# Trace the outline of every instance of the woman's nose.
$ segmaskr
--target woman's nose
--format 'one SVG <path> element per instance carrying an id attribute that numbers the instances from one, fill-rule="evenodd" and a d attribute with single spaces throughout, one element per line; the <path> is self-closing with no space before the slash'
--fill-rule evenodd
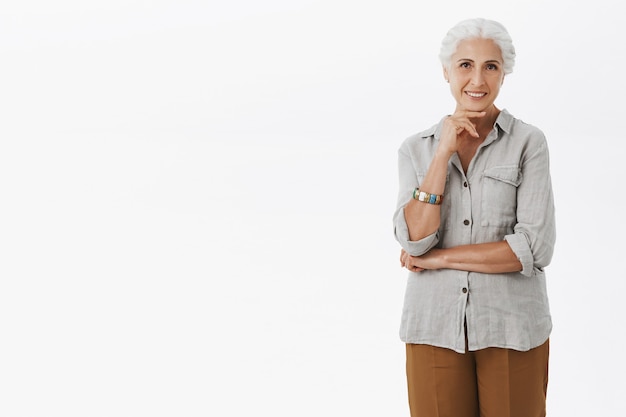
<path id="1" fill-rule="evenodd" d="M 479 70 L 479 69 L 475 69 L 477 70 L 473 71 L 471 79 L 473 85 L 481 86 L 484 82 L 484 77 L 482 71 Z"/>

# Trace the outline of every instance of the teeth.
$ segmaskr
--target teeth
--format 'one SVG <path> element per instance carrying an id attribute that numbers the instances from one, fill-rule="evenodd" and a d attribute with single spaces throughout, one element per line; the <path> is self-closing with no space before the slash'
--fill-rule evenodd
<path id="1" fill-rule="evenodd" d="M 487 93 L 479 93 L 467 92 L 468 95 L 472 97 L 477 98 L 483 97 Z"/>

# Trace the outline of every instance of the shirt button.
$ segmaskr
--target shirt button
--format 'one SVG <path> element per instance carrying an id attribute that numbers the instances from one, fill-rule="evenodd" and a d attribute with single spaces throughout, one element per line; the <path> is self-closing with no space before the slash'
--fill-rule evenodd
<path id="1" fill-rule="evenodd" d="M 464 182 L 463 185 L 466 189 L 468 187 L 468 183 L 466 182 Z"/>
<path id="2" fill-rule="evenodd" d="M 468 289 L 466 288 L 462 288 L 462 291 L 465 295 L 468 291 Z"/>
<path id="3" fill-rule="evenodd" d="M 466 220 L 463 221 L 463 224 L 467 226 L 468 225 L 470 224 L 470 221 L 466 219 Z"/>

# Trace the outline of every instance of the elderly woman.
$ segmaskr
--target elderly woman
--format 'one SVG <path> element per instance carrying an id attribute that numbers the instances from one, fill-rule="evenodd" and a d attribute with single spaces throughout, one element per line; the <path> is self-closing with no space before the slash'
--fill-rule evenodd
<path id="1" fill-rule="evenodd" d="M 545 136 L 539 129 L 516 118 L 494 104 L 504 80 L 514 67 L 515 53 L 509 34 L 499 22 L 482 19 L 471 19 L 459 23 L 448 32 L 443 41 L 440 55 L 444 77 L 456 102 L 455 110 L 432 127 L 406 139 L 399 148 L 399 198 L 394 218 L 395 234 L 401 246 L 401 265 L 409 270 L 400 333 L 402 341 L 406 343 L 406 368 L 411 416 L 430 417 L 545 417 L 548 373 L 549 336 L 552 326 L 548 302 L 544 269 L 551 261 L 555 240 L 555 220 L 548 151 Z"/>

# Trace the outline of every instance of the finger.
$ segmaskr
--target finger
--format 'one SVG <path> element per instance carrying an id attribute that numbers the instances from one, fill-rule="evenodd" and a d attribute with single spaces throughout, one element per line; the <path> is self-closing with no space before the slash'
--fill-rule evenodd
<path id="1" fill-rule="evenodd" d="M 486 113 L 485 111 L 476 112 L 478 111 L 460 110 L 462 111 L 456 112 L 454 113 L 452 117 L 467 118 L 478 118 L 483 117 L 487 114 Z"/>
<path id="2" fill-rule="evenodd" d="M 486 113 L 485 111 L 478 112 L 474 111 L 465 111 L 465 116 L 469 118 L 478 118 L 483 117 L 487 114 Z"/>
<path id="3" fill-rule="evenodd" d="M 475 127 L 475 125 L 468 120 L 463 120 L 458 123 L 456 132 L 459 134 L 464 130 L 465 130 L 471 135 L 476 137 L 480 137 Z"/>
<path id="4" fill-rule="evenodd" d="M 473 119 L 483 117 L 488 113 L 485 111 L 460 110 L 449 116 L 446 119 L 452 122 L 457 122 L 462 120 Z"/>
<path id="5" fill-rule="evenodd" d="M 479 136 L 479 135 L 476 129 L 474 124 L 470 123 L 467 124 L 469 125 L 466 129 L 471 135 L 478 138 Z"/>
<path id="6" fill-rule="evenodd" d="M 475 111 L 461 110 L 448 117 L 448 121 L 457 126 L 466 122 L 471 123 L 471 119 L 480 118 L 484 117 L 488 113 L 484 111 L 479 112 Z"/>
<path id="7" fill-rule="evenodd" d="M 471 136 L 479 137 L 474 125 L 468 118 L 463 117 L 459 118 L 449 118 L 449 122 L 457 135 L 461 134 L 465 129 Z"/>

